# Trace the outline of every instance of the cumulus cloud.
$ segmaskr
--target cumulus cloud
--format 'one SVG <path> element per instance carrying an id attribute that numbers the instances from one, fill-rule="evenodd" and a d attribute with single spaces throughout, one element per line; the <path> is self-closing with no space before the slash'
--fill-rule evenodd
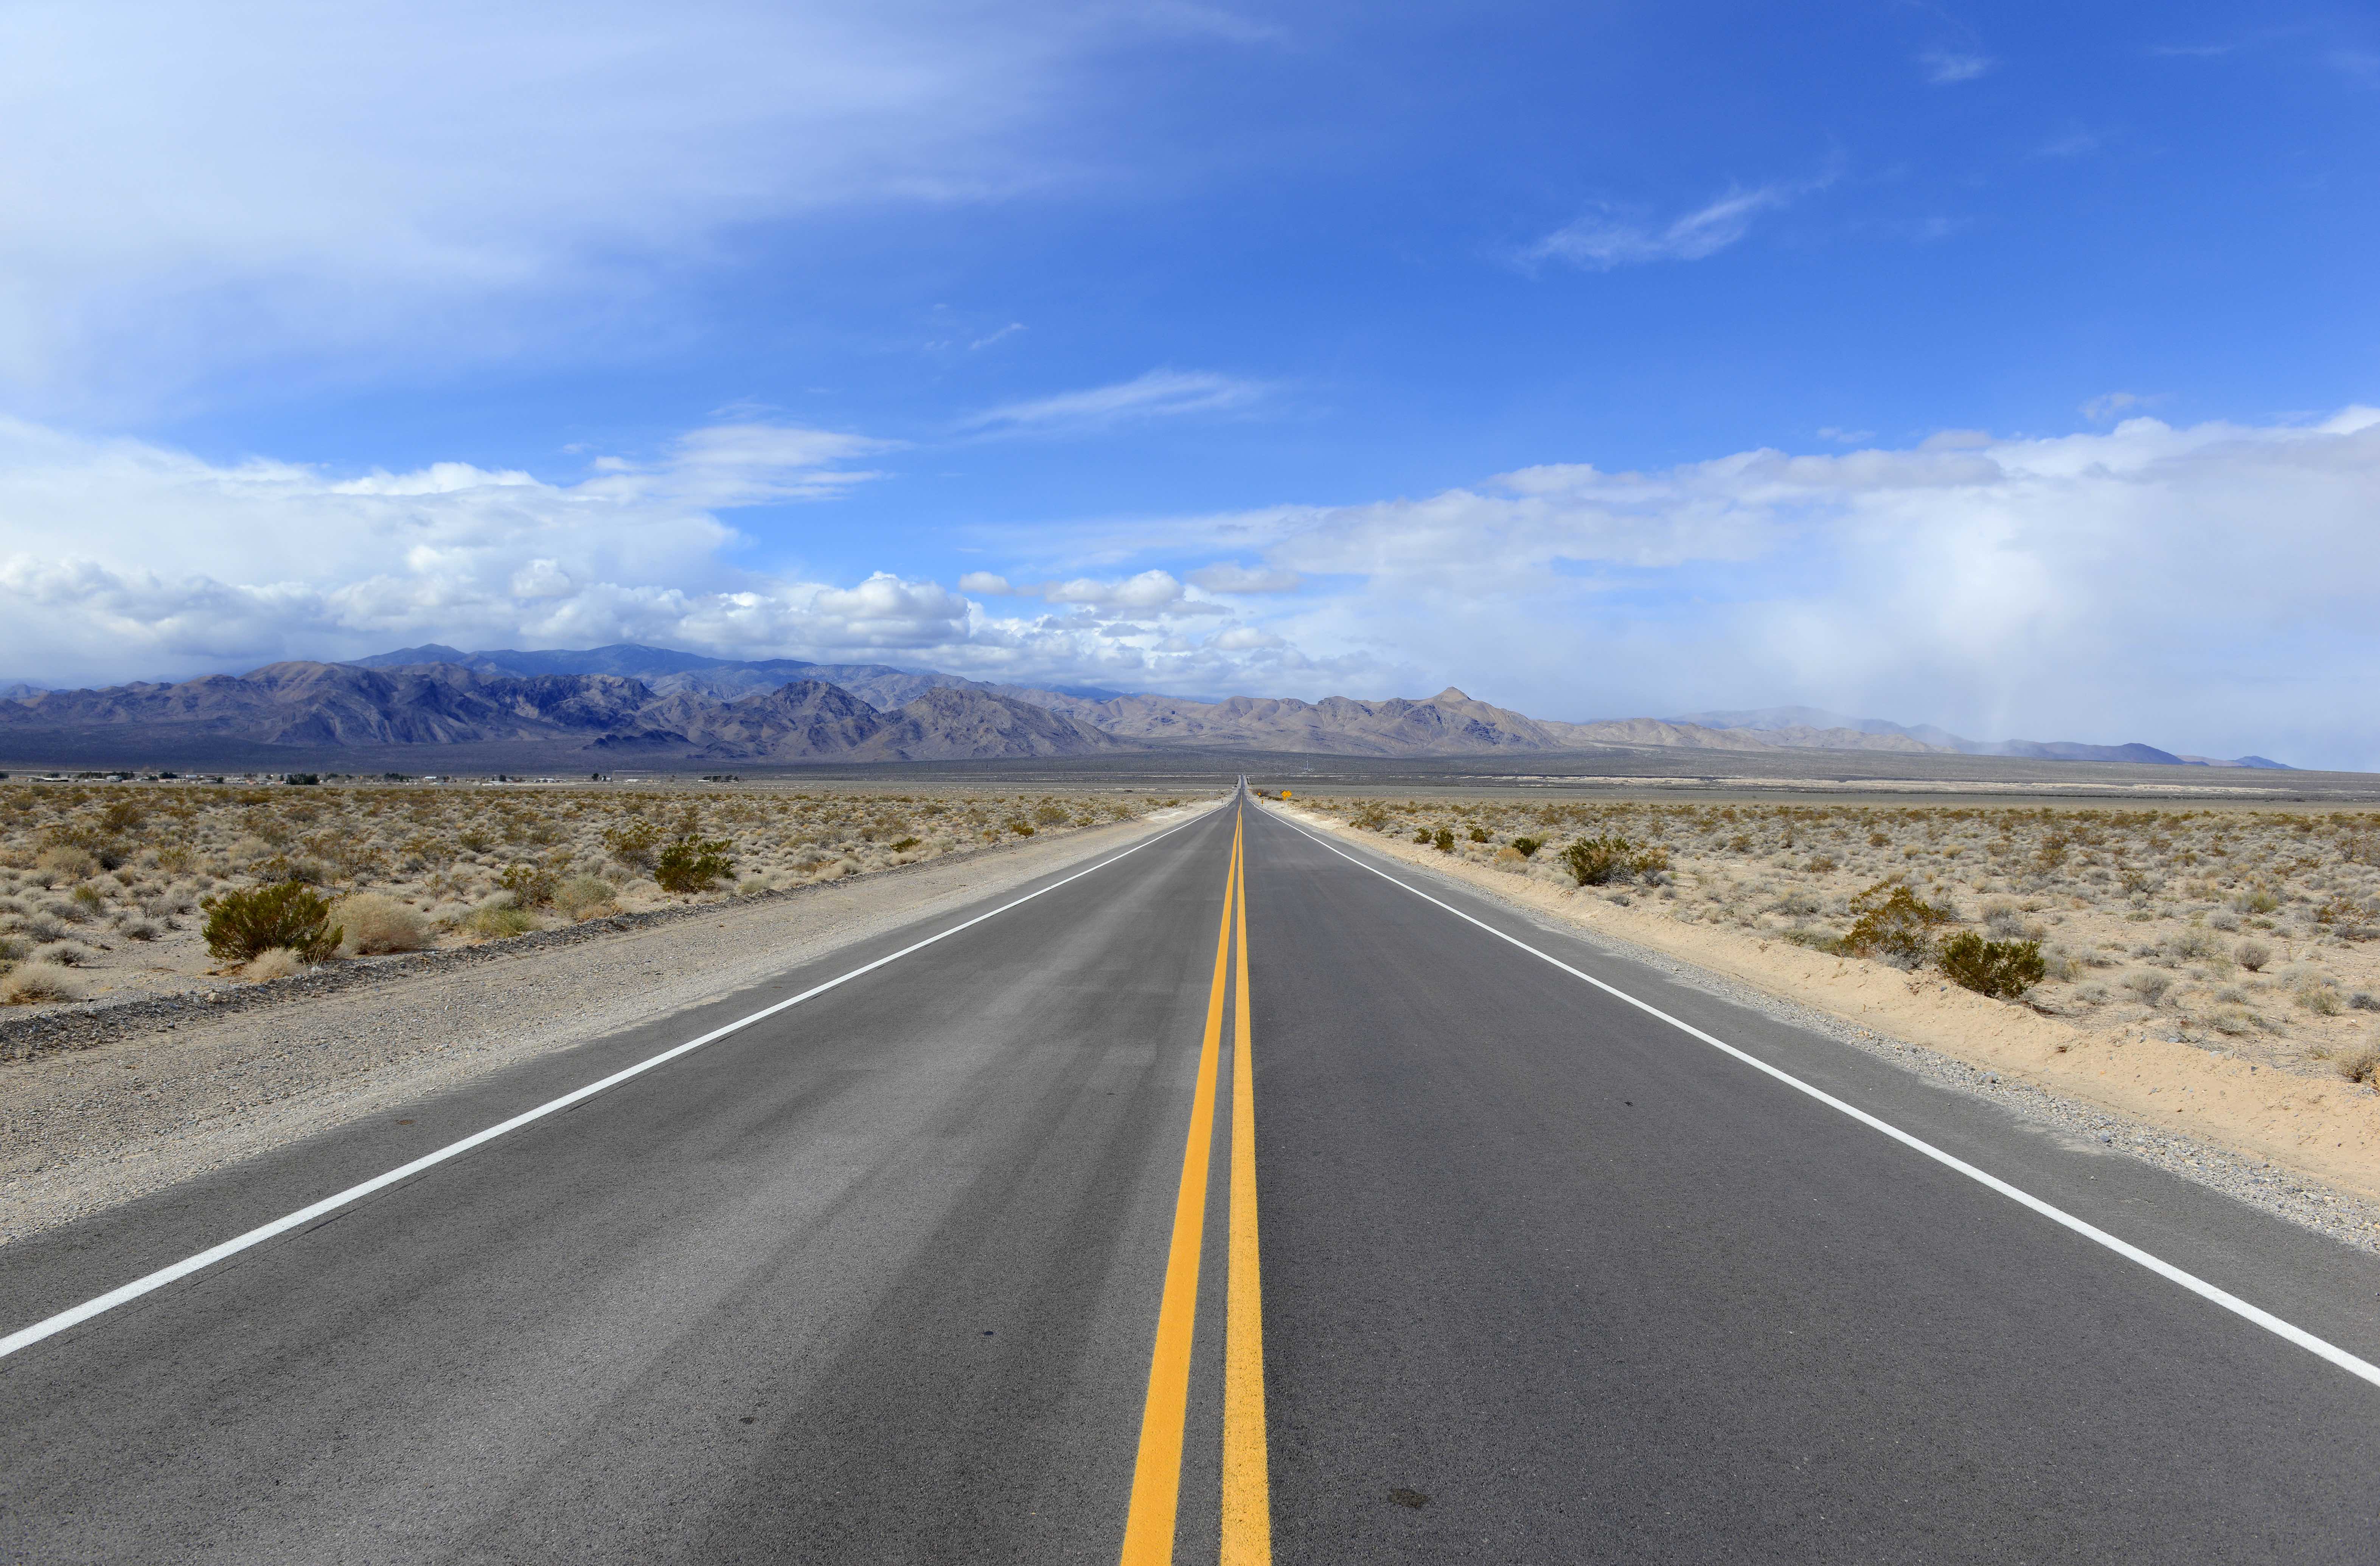
<path id="1" fill-rule="evenodd" d="M 1264 689 L 1286 680 L 1348 678 L 1359 663 L 1308 661 L 1281 635 L 1243 627 L 1166 569 L 1012 583 L 997 574 L 970 572 L 953 588 L 891 569 L 836 583 L 740 568 L 750 541 L 728 519 L 738 506 L 831 501 L 870 475 L 859 463 L 888 448 L 861 435 L 745 421 L 690 431 L 650 461 L 599 455 L 571 482 L 456 463 L 344 476 L 262 458 L 225 465 L 142 441 L 86 439 L 20 420 L 0 419 L 0 675 L 47 684 L 96 683 L 243 669 L 284 658 L 348 657 L 419 642 L 546 647 L 641 641 L 745 657 L 884 660 L 1022 683 L 1091 680 L 1141 689 Z M 977 600 L 1026 600 L 1022 613 L 989 613 Z"/>
<path id="2" fill-rule="evenodd" d="M 395 639 L 527 638 L 546 644 L 622 639 L 678 640 L 707 646 L 908 647 L 948 637 L 969 615 L 966 601 L 941 589 L 879 577 L 856 586 L 748 579 L 722 562 L 741 536 L 717 514 L 730 507 L 830 497 L 866 478 L 844 462 L 882 449 L 884 443 L 838 432 L 744 423 L 690 431 L 653 463 L 604 459 L 575 483 L 455 463 L 345 478 L 261 458 L 225 466 L 143 442 L 86 440 L 20 420 L 0 420 L 0 666 L 119 678 L 128 669 L 171 671 L 283 656 L 353 655 Z"/>
<path id="3" fill-rule="evenodd" d="M 1910 448 L 1804 456 L 1764 449 L 1647 473 L 1549 464 L 1426 498 L 1197 519 L 1172 530 L 1178 548 L 1267 536 L 1271 567 L 1354 583 L 1255 621 L 1318 658 L 1369 657 L 1554 717 L 1590 718 L 1791 701 L 1935 722 L 1981 736 L 2136 739 L 2211 755 L 2259 750 L 2305 763 L 2380 765 L 2380 746 L 2361 718 L 2380 659 L 2368 609 L 2380 589 L 2380 410 L 2353 408 L 2316 424 L 2174 426 L 2136 417 L 2107 431 L 2030 439 L 1951 431 Z"/>
<path id="4" fill-rule="evenodd" d="M 1206 413 L 1243 407 L 1257 400 L 1267 390 L 1261 383 L 1208 372 L 1158 369 L 1127 382 L 1002 405 L 965 419 L 962 428 L 988 432 L 1065 433 L 1102 429 L 1125 421 Z"/>
<path id="5" fill-rule="evenodd" d="M 1580 218 L 1536 241 L 1522 253 L 1524 262 L 1557 261 L 1600 270 L 1662 261 L 1694 261 L 1706 258 L 1742 240 L 1761 214 L 1779 210 L 1832 183 L 1837 176 L 1831 170 L 1806 180 L 1772 182 L 1750 188 L 1733 188 L 1700 207 L 1662 224 L 1607 207 Z"/>

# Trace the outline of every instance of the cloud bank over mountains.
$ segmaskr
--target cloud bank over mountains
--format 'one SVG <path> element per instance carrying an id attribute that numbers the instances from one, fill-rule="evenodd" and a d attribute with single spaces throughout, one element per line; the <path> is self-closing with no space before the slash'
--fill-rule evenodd
<path id="1" fill-rule="evenodd" d="M 345 477 L 261 457 L 225 466 L 139 440 L 86 440 L 18 419 L 0 426 L 0 674 L 63 685 L 241 668 L 285 657 L 348 657 L 405 641 L 541 647 L 643 641 L 746 658 L 905 659 L 982 678 L 1199 694 L 1388 695 L 1460 683 L 1507 705 L 1569 720 L 1817 697 L 1840 708 L 1909 713 L 1968 732 L 2156 733 L 2203 753 L 2287 752 L 2306 764 L 2380 765 L 2380 744 L 2356 718 L 2380 669 L 2370 614 L 2380 573 L 2380 409 L 2350 408 L 2320 419 L 2175 427 L 2143 417 L 2104 431 L 2034 438 L 1950 431 L 1904 446 L 1815 455 L 1754 450 L 1646 473 L 1550 463 L 1426 497 L 981 534 L 986 568 L 946 584 L 890 570 L 834 582 L 759 562 L 737 512 L 791 505 L 823 517 L 856 485 L 896 484 L 910 451 L 867 436 L 749 422 L 691 430 L 650 461 L 598 457 L 567 482 L 453 463 Z"/>

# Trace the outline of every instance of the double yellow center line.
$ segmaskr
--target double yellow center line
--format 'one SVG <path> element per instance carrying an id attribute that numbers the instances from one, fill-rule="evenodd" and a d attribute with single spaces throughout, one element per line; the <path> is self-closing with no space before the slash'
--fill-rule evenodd
<path id="1" fill-rule="evenodd" d="M 1236 815 L 1225 897 L 1123 1549 L 1122 1566 L 1170 1566 L 1173 1554 L 1227 977 L 1235 1001 L 1221 1481 L 1221 1566 L 1269 1566 L 1271 1556 L 1254 1134 L 1254 1099 L 1242 818 Z"/>

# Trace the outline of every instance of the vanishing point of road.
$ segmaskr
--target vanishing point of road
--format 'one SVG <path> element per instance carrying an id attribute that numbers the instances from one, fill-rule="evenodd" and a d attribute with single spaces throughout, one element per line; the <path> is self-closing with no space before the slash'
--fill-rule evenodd
<path id="1" fill-rule="evenodd" d="M 1665 964 L 1630 962 L 1298 825 L 1240 793 L 1220 808 L 945 919 L 856 946 L 743 994 L 539 1060 L 0 1250 L 0 1558 L 12 1561 L 414 1562 L 2370 1561 L 2380 1559 L 2380 1269 L 2374 1258 L 1697 988 Z"/>

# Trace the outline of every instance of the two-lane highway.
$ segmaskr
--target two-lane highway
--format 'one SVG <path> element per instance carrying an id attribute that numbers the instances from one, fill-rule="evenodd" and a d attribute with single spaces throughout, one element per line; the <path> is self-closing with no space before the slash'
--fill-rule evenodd
<path id="1" fill-rule="evenodd" d="M 32 1326 L 699 1038 L 709 1041 L 0 1357 L 0 1557 L 14 1560 L 450 1560 L 1125 1561 L 2373 1560 L 2380 1386 L 1803 1090 L 1813 1087 L 2362 1360 L 2380 1351 L 2373 1260 L 2120 1159 L 2043 1138 L 1996 1111 L 1567 941 L 1237 801 L 1118 856 L 795 972 L 759 991 L 591 1044 L 0 1252 L 0 1333 Z M 1550 955 L 1792 1075 L 1782 1081 L 1544 959 Z"/>

